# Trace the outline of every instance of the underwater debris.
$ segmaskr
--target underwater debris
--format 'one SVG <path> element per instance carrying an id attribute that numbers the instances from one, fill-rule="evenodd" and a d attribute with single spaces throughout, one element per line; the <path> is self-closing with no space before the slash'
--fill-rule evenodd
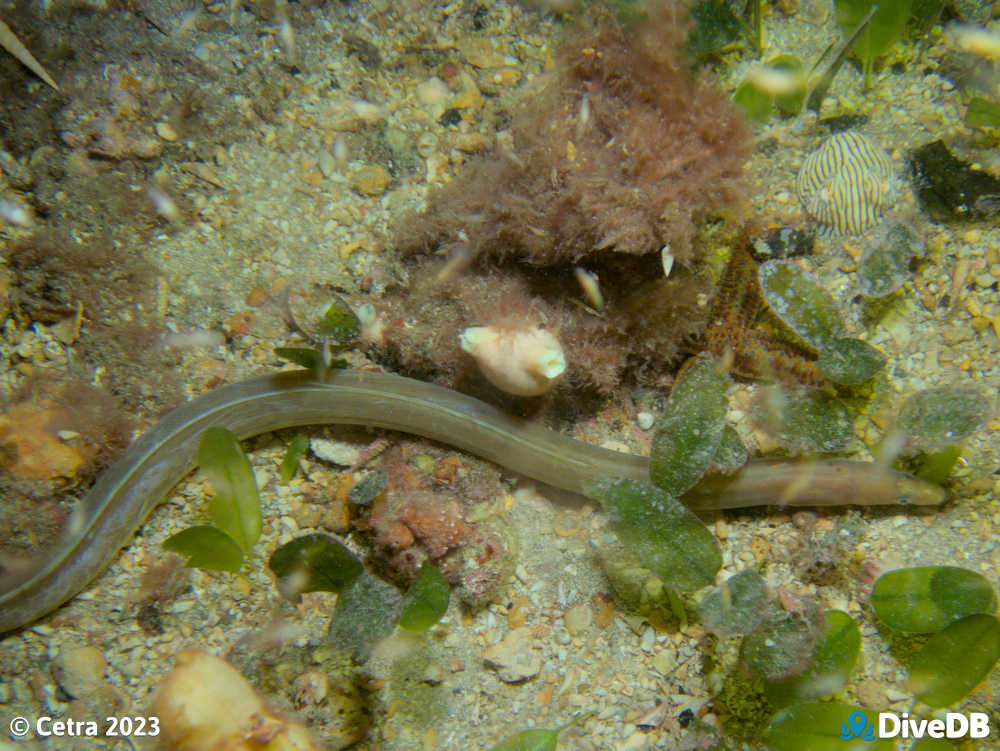
<path id="1" fill-rule="evenodd" d="M 831 136 L 814 152 L 807 157 L 798 175 L 796 186 L 798 195 L 808 213 L 821 224 L 833 231 L 843 234 L 861 234 L 878 222 L 884 209 L 891 200 L 893 171 L 887 155 L 865 135 L 857 131 L 845 131 Z"/>

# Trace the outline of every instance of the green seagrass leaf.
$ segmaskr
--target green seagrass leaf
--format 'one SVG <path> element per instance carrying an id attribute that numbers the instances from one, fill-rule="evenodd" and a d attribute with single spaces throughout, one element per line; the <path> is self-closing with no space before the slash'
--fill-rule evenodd
<path id="1" fill-rule="evenodd" d="M 861 646 L 861 633 L 855 621 L 848 613 L 837 610 L 824 612 L 825 630 L 815 645 L 808 663 L 801 673 L 781 680 L 765 682 L 765 693 L 770 702 L 777 707 L 787 706 L 795 702 L 804 702 L 831 696 L 846 684 L 858 660 Z"/>

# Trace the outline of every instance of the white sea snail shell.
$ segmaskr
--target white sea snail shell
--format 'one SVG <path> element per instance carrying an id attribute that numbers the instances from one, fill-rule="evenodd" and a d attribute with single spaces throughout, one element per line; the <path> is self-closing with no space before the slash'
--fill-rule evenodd
<path id="1" fill-rule="evenodd" d="M 514 329 L 495 326 L 473 326 L 465 329 L 459 336 L 461 348 L 475 359 L 481 372 L 494 386 L 507 393 L 520 396 L 537 396 L 550 390 L 566 369 L 566 360 L 560 343 L 552 333 L 544 329 Z"/>

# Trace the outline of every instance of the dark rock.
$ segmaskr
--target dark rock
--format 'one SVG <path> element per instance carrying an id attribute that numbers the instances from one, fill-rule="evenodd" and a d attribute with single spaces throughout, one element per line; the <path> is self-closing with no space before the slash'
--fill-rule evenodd
<path id="1" fill-rule="evenodd" d="M 935 221 L 942 222 L 973 221 L 994 218 L 1000 211 L 1000 180 L 984 171 L 975 169 L 952 154 L 940 139 L 914 150 L 911 156 L 911 166 L 914 176 L 918 199 L 923 210 Z"/>

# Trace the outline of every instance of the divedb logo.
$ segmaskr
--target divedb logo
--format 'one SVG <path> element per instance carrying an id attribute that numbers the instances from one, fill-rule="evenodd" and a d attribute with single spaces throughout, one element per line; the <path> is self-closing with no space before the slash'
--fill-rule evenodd
<path id="1" fill-rule="evenodd" d="M 966 737 L 978 739 L 987 737 L 990 732 L 988 715 L 980 712 L 963 713 L 947 712 L 944 719 L 911 718 L 906 712 L 900 714 L 881 712 L 879 716 L 879 724 L 878 733 L 881 738 L 919 738 L 928 737 L 937 739 L 944 738 L 954 739 Z"/>
<path id="2" fill-rule="evenodd" d="M 878 714 L 877 736 L 882 739 L 901 738 L 912 738 L 917 739 L 925 737 L 937 739 L 945 738 L 954 739 L 968 737 L 972 739 L 982 739 L 990 734 L 988 714 L 978 712 L 964 713 L 948 712 L 943 719 L 928 719 L 910 716 L 905 712 L 900 714 L 884 712 Z M 842 723 L 840 738 L 844 740 L 859 738 L 870 741 L 875 739 L 874 723 L 869 723 L 864 713 L 856 711 L 851 713 L 847 723 Z"/>

